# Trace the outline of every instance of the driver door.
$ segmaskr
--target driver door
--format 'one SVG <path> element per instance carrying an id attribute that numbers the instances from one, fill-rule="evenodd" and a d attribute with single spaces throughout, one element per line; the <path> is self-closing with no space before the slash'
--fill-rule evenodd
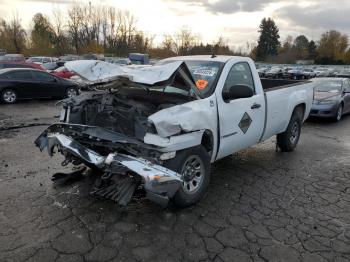
<path id="1" fill-rule="evenodd" d="M 258 143 L 263 132 L 265 116 L 265 104 L 263 92 L 260 89 L 258 95 L 256 89 L 257 83 L 254 83 L 254 80 L 251 69 L 252 65 L 247 62 L 238 62 L 231 67 L 223 87 L 222 93 L 231 87 L 238 85 L 246 85 L 253 89 L 254 93 L 253 97 L 236 99 L 229 101 L 224 101 L 222 94 L 217 95 L 218 101 L 221 100 L 218 104 L 220 135 L 220 147 L 217 159 L 222 158 L 240 150 L 251 146 Z"/>
<path id="2" fill-rule="evenodd" d="M 60 84 L 54 76 L 48 73 L 39 71 L 33 71 L 34 76 L 38 86 L 40 87 L 41 93 L 43 97 L 63 96 L 62 95 L 63 93 L 63 89 Z"/>

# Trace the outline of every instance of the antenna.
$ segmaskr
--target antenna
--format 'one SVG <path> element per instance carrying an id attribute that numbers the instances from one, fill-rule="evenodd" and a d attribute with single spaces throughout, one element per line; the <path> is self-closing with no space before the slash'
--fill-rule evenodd
<path id="1" fill-rule="evenodd" d="M 217 56 L 215 54 L 215 46 L 213 46 L 212 49 L 212 53 L 211 58 L 216 58 Z"/>

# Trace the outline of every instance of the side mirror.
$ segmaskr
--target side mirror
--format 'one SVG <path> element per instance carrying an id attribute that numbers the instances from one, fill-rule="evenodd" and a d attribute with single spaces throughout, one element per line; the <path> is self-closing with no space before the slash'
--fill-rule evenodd
<path id="1" fill-rule="evenodd" d="M 244 85 L 237 85 L 230 87 L 227 91 L 223 93 L 223 98 L 225 102 L 227 102 L 235 99 L 246 98 L 252 97 L 254 94 L 254 92 L 251 87 Z"/>

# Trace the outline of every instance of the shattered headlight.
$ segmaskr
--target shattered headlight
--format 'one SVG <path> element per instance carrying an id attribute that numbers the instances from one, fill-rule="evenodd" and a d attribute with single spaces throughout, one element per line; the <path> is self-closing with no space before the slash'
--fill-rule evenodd
<path id="1" fill-rule="evenodd" d="M 164 153 L 160 155 L 160 160 L 164 161 L 167 160 L 172 159 L 176 157 L 176 151 L 172 152 L 170 152 Z"/>
<path id="2" fill-rule="evenodd" d="M 146 133 L 155 134 L 157 134 L 157 130 L 154 124 L 155 123 L 149 122 L 148 121 Z"/>

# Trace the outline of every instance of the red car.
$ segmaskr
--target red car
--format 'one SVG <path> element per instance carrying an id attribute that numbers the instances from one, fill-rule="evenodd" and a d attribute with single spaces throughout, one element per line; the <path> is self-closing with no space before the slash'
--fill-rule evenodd
<path id="1" fill-rule="evenodd" d="M 29 68 L 41 70 L 45 70 L 39 65 L 34 63 L 29 63 L 21 61 L 0 61 L 0 69 L 11 68 Z"/>
<path id="2" fill-rule="evenodd" d="M 74 73 L 70 71 L 66 68 L 64 67 L 65 66 L 58 68 L 50 73 L 52 74 L 59 77 L 68 79 L 75 75 Z"/>

